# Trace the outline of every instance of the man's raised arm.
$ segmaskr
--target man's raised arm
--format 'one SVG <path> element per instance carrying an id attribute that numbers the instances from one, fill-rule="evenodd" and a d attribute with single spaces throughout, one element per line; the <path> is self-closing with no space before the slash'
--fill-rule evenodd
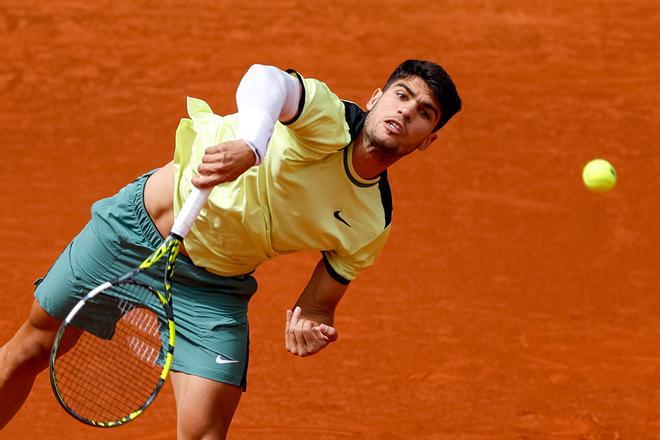
<path id="1" fill-rule="evenodd" d="M 200 188 L 206 188 L 235 179 L 252 166 L 260 164 L 265 157 L 268 144 L 277 120 L 288 121 L 295 117 L 298 109 L 302 86 L 298 80 L 289 74 L 275 67 L 256 64 L 250 67 L 240 82 L 236 93 L 238 126 L 237 139 L 207 148 L 198 169 L 199 174 L 193 178 L 193 183 Z"/>

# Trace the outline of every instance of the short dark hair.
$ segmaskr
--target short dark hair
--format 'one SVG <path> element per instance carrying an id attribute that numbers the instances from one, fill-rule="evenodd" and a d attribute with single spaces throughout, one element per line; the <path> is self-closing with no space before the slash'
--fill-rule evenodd
<path id="1" fill-rule="evenodd" d="M 441 107 L 440 110 L 441 116 L 439 121 L 433 131 L 437 131 L 443 126 L 461 109 L 462 103 L 454 83 L 446 71 L 439 65 L 432 62 L 412 59 L 409 59 L 400 64 L 391 75 L 384 86 L 385 91 L 397 80 L 416 76 L 425 81 L 439 102 Z"/>

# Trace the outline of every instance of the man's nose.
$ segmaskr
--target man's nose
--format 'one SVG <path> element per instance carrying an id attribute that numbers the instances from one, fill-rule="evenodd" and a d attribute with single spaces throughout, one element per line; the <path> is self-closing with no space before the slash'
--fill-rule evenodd
<path id="1" fill-rule="evenodd" d="M 412 112 L 413 109 L 411 105 L 405 104 L 403 105 L 402 105 L 399 111 L 402 115 L 405 120 L 410 120 Z"/>

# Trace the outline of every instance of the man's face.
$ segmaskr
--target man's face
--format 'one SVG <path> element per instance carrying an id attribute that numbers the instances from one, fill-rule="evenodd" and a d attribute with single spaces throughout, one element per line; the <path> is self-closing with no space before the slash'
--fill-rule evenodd
<path id="1" fill-rule="evenodd" d="M 386 156 L 399 158 L 411 153 L 416 149 L 423 150 L 438 137 L 433 131 L 440 118 L 440 105 L 425 82 L 420 77 L 412 77 L 397 79 L 386 91 L 376 90 L 367 104 L 369 113 L 365 122 L 364 132 L 368 142 L 382 154 Z"/>

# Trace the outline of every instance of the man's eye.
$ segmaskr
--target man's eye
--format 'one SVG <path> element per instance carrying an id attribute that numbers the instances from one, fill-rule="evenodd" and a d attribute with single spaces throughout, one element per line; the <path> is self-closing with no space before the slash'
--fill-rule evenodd
<path id="1" fill-rule="evenodd" d="M 420 112 L 421 116 L 425 119 L 428 119 L 429 117 L 429 115 L 427 111 L 423 110 Z"/>

